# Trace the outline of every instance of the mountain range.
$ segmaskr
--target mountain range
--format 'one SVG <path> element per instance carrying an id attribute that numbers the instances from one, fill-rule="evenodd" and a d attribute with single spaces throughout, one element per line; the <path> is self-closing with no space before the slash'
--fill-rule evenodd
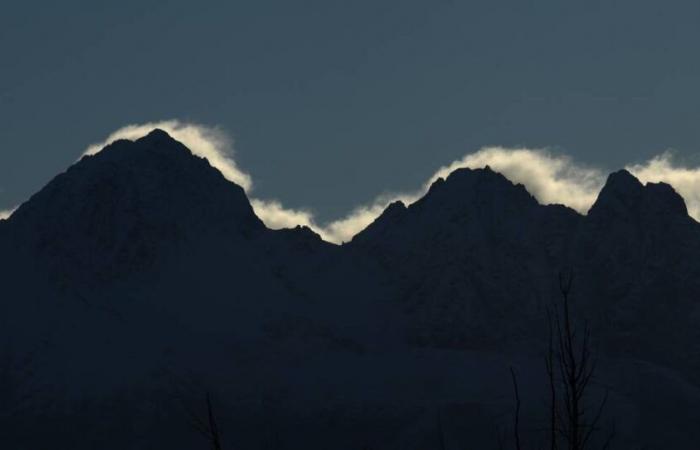
<path id="1" fill-rule="evenodd" d="M 616 423 L 616 448 L 693 448 L 699 437 L 700 401 L 700 224 L 688 215 L 683 199 L 667 183 L 643 184 L 625 170 L 612 173 L 586 216 L 562 205 L 541 205 L 524 187 L 489 169 L 459 169 L 439 180 L 414 204 L 393 203 L 371 224 L 343 246 L 327 243 L 308 227 L 271 231 L 255 214 L 244 190 L 160 129 L 140 139 L 116 141 L 94 155 L 86 156 L 56 177 L 0 224 L 0 425 L 0 440 L 19 448 L 142 448 L 204 448 L 206 442 L 186 425 L 203 405 L 203 393 L 211 393 L 228 448 L 424 448 L 497 448 L 497 438 L 510 423 L 512 396 L 508 367 L 517 367 L 522 376 L 526 414 L 524 434 L 537 435 L 544 386 L 542 355 L 547 337 L 546 312 L 560 297 L 560 274 L 572 275 L 572 305 L 577 320 L 589 322 L 600 364 L 595 390 L 611 393 L 606 420 Z"/>

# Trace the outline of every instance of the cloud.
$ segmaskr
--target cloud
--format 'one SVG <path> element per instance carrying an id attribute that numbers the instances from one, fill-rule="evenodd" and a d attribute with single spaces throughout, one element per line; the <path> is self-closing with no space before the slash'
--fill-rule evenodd
<path id="1" fill-rule="evenodd" d="M 193 154 L 207 158 L 212 166 L 216 167 L 227 179 L 239 185 L 248 193 L 252 188 L 252 179 L 248 174 L 239 169 L 233 158 L 233 140 L 218 128 L 189 123 L 185 123 L 175 120 L 128 125 L 123 127 L 109 135 L 103 142 L 92 144 L 85 150 L 83 154 L 95 154 L 108 144 L 120 139 L 134 140 L 144 136 L 157 127 L 162 129 L 189 148 Z"/>
<path id="2" fill-rule="evenodd" d="M 399 200 L 408 205 L 418 200 L 427 192 L 431 184 L 440 178 L 445 178 L 456 169 L 463 168 L 475 169 L 490 166 L 493 170 L 502 174 L 514 183 L 522 183 L 539 202 L 545 204 L 566 204 L 584 215 L 594 202 L 605 181 L 605 176 L 601 170 L 576 164 L 567 156 L 555 155 L 544 149 L 486 147 L 438 169 L 417 191 L 392 195 L 384 194 L 367 205 L 358 207 L 345 217 L 324 225 L 319 232 L 327 240 L 338 243 L 347 241 L 375 220 L 390 203 Z"/>
<path id="3" fill-rule="evenodd" d="M 625 167 L 641 181 L 645 183 L 650 182 L 664 182 L 670 184 L 684 199 L 688 208 L 689 215 L 700 221 L 700 167 L 689 168 L 678 165 L 674 162 L 673 152 L 667 151 L 644 163 L 631 165 Z"/>
<path id="4" fill-rule="evenodd" d="M 0 210 L 0 220 L 4 220 L 9 218 L 14 212 L 16 210 L 16 206 L 15 208 L 13 208 L 5 210 Z"/>
<path id="5" fill-rule="evenodd" d="M 445 178 L 453 171 L 459 168 L 482 168 L 487 165 L 513 182 L 522 184 L 542 204 L 564 204 L 585 215 L 594 202 L 606 179 L 606 173 L 600 169 L 583 165 L 564 155 L 555 154 L 545 149 L 486 147 L 441 167 L 416 191 L 381 195 L 366 204 L 357 207 L 344 217 L 327 223 L 317 223 L 312 212 L 305 209 L 289 209 L 277 200 L 254 198 L 252 177 L 238 167 L 233 157 L 233 140 L 219 129 L 196 124 L 171 120 L 126 126 L 112 133 L 104 142 L 91 145 L 84 153 L 89 154 L 95 153 L 112 141 L 119 139 L 136 139 L 145 135 L 155 128 L 161 128 L 192 150 L 194 154 L 204 157 L 228 179 L 242 186 L 248 195 L 255 213 L 271 229 L 289 228 L 299 225 L 308 226 L 321 235 L 324 240 L 335 243 L 346 242 L 376 219 L 391 202 L 399 200 L 409 205 L 425 194 L 433 182 L 440 178 Z M 674 164 L 671 153 L 666 152 L 643 163 L 627 166 L 628 170 L 644 182 L 664 181 L 672 185 L 685 199 L 691 216 L 700 220 L 700 168 L 687 168 Z"/>
<path id="6" fill-rule="evenodd" d="M 399 200 L 408 205 L 421 198 L 438 178 L 445 178 L 453 171 L 460 168 L 482 168 L 487 165 L 515 183 L 522 183 L 539 202 L 545 204 L 564 204 L 584 214 L 591 207 L 604 183 L 606 177 L 601 170 L 576 164 L 571 158 L 561 155 L 555 155 L 544 149 L 486 147 L 440 168 L 417 191 L 393 194 L 383 194 L 368 204 L 359 206 L 343 218 L 321 225 L 315 223 L 313 216 L 309 211 L 293 211 L 286 209 L 277 201 L 273 204 L 254 201 L 254 208 L 263 221 L 272 228 L 292 226 L 298 224 L 309 226 L 317 231 L 325 240 L 336 243 L 346 242 L 374 221 L 390 203 Z"/>
<path id="7" fill-rule="evenodd" d="M 92 144 L 82 154 L 89 155 L 97 153 L 107 145 L 119 139 L 135 140 L 144 136 L 154 129 L 158 128 L 163 130 L 189 148 L 193 154 L 207 158 L 211 165 L 219 170 L 224 177 L 242 187 L 250 197 L 253 185 L 251 176 L 239 168 L 234 159 L 233 140 L 225 133 L 217 128 L 191 123 L 187 123 L 176 120 L 162 121 L 127 125 L 110 134 L 106 139 L 101 142 Z M 299 225 L 304 225 L 314 229 L 326 239 L 332 242 L 336 242 L 335 234 L 327 234 L 324 228 L 315 223 L 313 216 L 309 211 L 286 208 L 277 200 L 262 200 L 251 197 L 250 201 L 256 213 L 267 226 L 274 229 L 289 228 Z"/>
<path id="8" fill-rule="evenodd" d="M 294 227 L 298 225 L 307 226 L 311 228 L 318 228 L 314 221 L 313 214 L 305 210 L 297 210 L 286 208 L 278 200 L 269 200 L 251 199 L 251 204 L 257 216 L 270 228 L 277 229 Z"/>
<path id="9" fill-rule="evenodd" d="M 564 204 L 584 214 L 589 211 L 605 181 L 605 176 L 601 170 L 576 164 L 569 156 L 555 155 L 544 149 L 487 147 L 440 168 L 431 178 L 428 185 L 439 178 L 445 178 L 453 171 L 459 168 L 482 168 L 487 165 L 513 182 L 523 184 L 527 189 L 541 204 Z"/>
<path id="10" fill-rule="evenodd" d="M 256 214 L 268 227 L 273 229 L 290 228 L 300 225 L 309 227 L 319 234 L 326 241 L 340 244 L 351 240 L 353 236 L 363 229 L 379 216 L 390 202 L 378 201 L 368 206 L 361 206 L 355 209 L 345 217 L 322 225 L 317 223 L 312 213 L 307 210 L 297 210 L 284 207 L 278 200 L 267 200 L 251 199 L 251 204 Z"/>
<path id="11" fill-rule="evenodd" d="M 225 133 L 218 128 L 172 120 L 127 125 L 118 129 L 101 142 L 90 145 L 82 154 L 86 155 L 95 154 L 110 143 L 120 139 L 134 140 L 144 136 L 156 128 L 162 129 L 189 148 L 193 154 L 207 158 L 212 166 L 217 168 L 227 179 L 243 187 L 250 199 L 251 204 L 256 214 L 271 229 L 291 228 L 298 225 L 307 226 L 317 232 L 325 240 L 335 243 L 347 242 L 356 234 L 372 222 L 395 197 L 381 196 L 368 205 L 358 207 L 345 217 L 326 224 L 318 224 L 311 211 L 303 209 L 293 209 L 284 207 L 280 201 L 272 199 L 259 199 L 251 195 L 253 188 L 252 177 L 237 166 L 234 159 L 233 140 Z M 410 197 L 405 195 L 396 197 L 406 200 Z"/>
<path id="12" fill-rule="evenodd" d="M 353 210 L 345 217 L 326 224 L 318 229 L 319 234 L 326 240 L 330 242 L 339 243 L 348 242 L 358 233 L 374 221 L 392 201 L 401 200 L 409 204 L 408 197 L 404 195 L 389 199 L 384 196 L 367 205 L 357 207 Z"/>

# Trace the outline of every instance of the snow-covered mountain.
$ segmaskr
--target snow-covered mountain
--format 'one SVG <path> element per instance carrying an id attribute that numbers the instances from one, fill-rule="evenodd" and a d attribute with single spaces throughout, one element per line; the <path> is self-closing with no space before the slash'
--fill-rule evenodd
<path id="1" fill-rule="evenodd" d="M 617 448 L 662 445 L 678 448 L 697 440 L 700 399 L 700 342 L 697 327 L 700 286 L 700 225 L 688 216 L 682 199 L 668 184 L 642 184 L 626 171 L 613 173 L 586 216 L 560 205 L 541 205 L 523 188 L 490 169 L 461 169 L 434 183 L 425 197 L 408 206 L 396 202 L 345 246 L 329 245 L 310 229 L 269 230 L 255 215 L 243 190 L 163 131 L 156 130 L 138 141 L 117 141 L 93 156 L 86 156 L 36 194 L 0 226 L 0 400 L 0 440 L 18 448 L 42 448 L 50 442 L 55 448 L 203 448 L 207 443 L 187 426 L 205 391 L 214 393 L 227 448 L 438 448 L 441 438 L 450 447 L 497 447 L 497 434 L 510 421 L 511 398 L 508 365 L 516 365 L 522 373 L 531 435 L 537 432 L 544 388 L 541 363 L 545 309 L 558 299 L 559 273 L 574 271 L 573 304 L 579 318 L 590 319 L 601 359 L 600 382 L 611 389 L 610 419 L 618 422 Z"/>

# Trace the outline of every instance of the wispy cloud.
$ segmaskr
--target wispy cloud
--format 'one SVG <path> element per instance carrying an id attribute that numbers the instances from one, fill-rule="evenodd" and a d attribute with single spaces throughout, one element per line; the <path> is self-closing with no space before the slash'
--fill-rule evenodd
<path id="1" fill-rule="evenodd" d="M 154 129 L 158 128 L 164 130 L 174 138 L 184 144 L 196 155 L 207 158 L 212 166 L 216 167 L 226 178 L 242 187 L 248 193 L 252 188 L 252 180 L 250 176 L 239 168 L 233 158 L 234 154 L 232 138 L 220 129 L 191 123 L 186 123 L 175 120 L 128 125 L 110 134 L 104 141 L 90 145 L 83 154 L 93 154 L 99 152 L 105 145 L 120 139 L 134 140 L 144 136 Z"/>
<path id="2" fill-rule="evenodd" d="M 296 210 L 284 207 L 278 200 L 263 200 L 251 198 L 251 204 L 256 214 L 268 227 L 273 229 L 290 228 L 300 225 L 316 229 L 319 228 L 315 221 L 312 213 L 306 210 Z"/>
<path id="3" fill-rule="evenodd" d="M 502 174 L 512 182 L 523 184 L 542 204 L 564 204 L 584 214 L 586 213 L 595 200 L 605 181 L 605 176 L 601 170 L 576 164 L 567 156 L 555 155 L 545 149 L 486 147 L 476 152 L 471 153 L 440 168 L 416 191 L 390 195 L 384 194 L 368 204 L 358 207 L 345 217 L 327 224 L 320 228 L 320 234 L 332 242 L 346 242 L 376 219 L 390 203 L 399 200 L 408 205 L 425 195 L 432 184 L 440 178 L 445 178 L 456 169 L 467 168 L 475 169 L 490 166 L 493 170 Z"/>
<path id="4" fill-rule="evenodd" d="M 599 169 L 586 167 L 576 163 L 570 157 L 553 154 L 545 149 L 489 147 L 467 155 L 452 163 L 439 169 L 431 178 L 430 183 L 440 177 L 444 178 L 457 168 L 482 168 L 487 165 L 513 182 L 523 184 L 532 195 L 542 204 L 564 204 L 582 213 L 586 213 L 595 200 L 605 181 L 605 174 Z"/>
<path id="5" fill-rule="evenodd" d="M 16 209 L 16 208 L 17 207 L 5 210 L 0 210 L 0 220 L 4 220 L 9 218 L 13 213 Z"/>
<path id="6" fill-rule="evenodd" d="M 664 182 L 672 185 L 677 192 L 684 198 L 688 209 L 689 215 L 700 221 L 700 167 L 684 167 L 674 162 L 673 152 L 667 151 L 646 162 L 627 166 L 627 169 L 638 178 L 641 182 Z"/>
<path id="7" fill-rule="evenodd" d="M 118 139 L 136 139 L 145 135 L 155 128 L 161 128 L 191 149 L 194 154 L 205 157 L 229 180 L 242 186 L 248 194 L 255 212 L 268 227 L 275 229 L 304 225 L 313 229 L 329 242 L 339 243 L 346 242 L 377 218 L 389 203 L 398 200 L 411 204 L 425 194 L 432 183 L 439 178 L 444 178 L 458 168 L 482 168 L 487 165 L 513 182 L 522 184 L 542 204 L 563 204 L 585 214 L 594 202 L 605 181 L 606 175 L 603 170 L 578 163 L 568 156 L 555 154 L 545 149 L 487 147 L 466 155 L 439 169 L 421 186 L 412 192 L 381 195 L 367 204 L 358 206 L 344 217 L 327 223 L 318 224 L 310 210 L 286 208 L 280 201 L 272 199 L 259 199 L 254 196 L 252 177 L 237 166 L 234 159 L 233 140 L 220 129 L 171 120 L 126 126 L 114 132 L 103 142 L 91 145 L 84 153 L 89 154 L 96 153 L 107 144 Z M 674 164 L 671 153 L 666 152 L 643 163 L 630 165 L 626 168 L 645 183 L 663 181 L 672 185 L 684 197 L 691 215 L 700 220 L 700 167 L 689 168 Z"/>
<path id="8" fill-rule="evenodd" d="M 183 122 L 176 120 L 162 121 L 127 125 L 110 134 L 104 141 L 90 145 L 83 153 L 85 155 L 94 154 L 98 152 L 110 143 L 120 139 L 134 140 L 144 136 L 154 129 L 158 128 L 163 130 L 189 148 L 195 155 L 207 158 L 211 165 L 219 170 L 224 177 L 242 187 L 246 192 L 256 213 L 267 226 L 274 229 L 289 228 L 298 225 L 304 225 L 314 229 L 326 239 L 332 242 L 338 242 L 335 236 L 325 233 L 325 228 L 316 224 L 312 213 L 305 210 L 296 210 L 284 207 L 278 200 L 258 199 L 251 195 L 253 188 L 252 177 L 237 166 L 234 156 L 233 139 L 223 131 L 215 127 Z"/>

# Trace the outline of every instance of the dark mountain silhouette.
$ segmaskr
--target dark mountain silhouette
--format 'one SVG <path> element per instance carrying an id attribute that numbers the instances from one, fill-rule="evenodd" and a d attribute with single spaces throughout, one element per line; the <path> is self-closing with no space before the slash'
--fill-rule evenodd
<path id="1" fill-rule="evenodd" d="M 642 184 L 626 171 L 613 172 L 587 216 L 560 205 L 541 205 L 523 188 L 490 169 L 460 169 L 434 183 L 424 197 L 408 206 L 397 201 L 347 245 L 330 245 L 308 228 L 269 231 L 255 215 L 243 190 L 163 131 L 156 130 L 140 140 L 115 142 L 93 156 L 86 156 L 36 194 L 0 226 L 0 381 L 0 441 L 36 449 L 51 443 L 61 448 L 205 448 L 198 435 L 185 426 L 207 392 L 211 392 L 230 448 L 439 448 L 435 422 L 439 411 L 444 442 L 451 446 L 493 447 L 510 402 L 508 365 L 517 364 L 526 381 L 539 379 L 542 344 L 546 339 L 545 310 L 558 295 L 558 274 L 571 268 L 575 275 L 571 300 L 580 318 L 589 318 L 601 357 L 599 385 L 611 389 L 610 416 L 618 422 L 618 448 L 693 448 L 700 403 L 697 324 L 700 287 L 700 225 L 688 216 L 683 200 L 668 184 Z M 534 380 L 524 394 L 532 405 L 530 429 L 536 431 L 543 386 Z"/>
<path id="2" fill-rule="evenodd" d="M 206 233 L 226 233 L 233 239 L 251 237 L 264 232 L 266 228 L 255 215 L 242 189 L 226 180 L 204 160 L 193 156 L 188 149 L 162 131 L 158 130 L 135 142 L 121 140 L 115 142 L 96 155 L 83 157 L 81 161 L 56 178 L 17 210 L 9 222 L 9 228 L 16 233 L 14 238 L 62 271 L 68 270 L 78 277 L 114 277 L 125 271 L 138 270 L 168 249 Z"/>

